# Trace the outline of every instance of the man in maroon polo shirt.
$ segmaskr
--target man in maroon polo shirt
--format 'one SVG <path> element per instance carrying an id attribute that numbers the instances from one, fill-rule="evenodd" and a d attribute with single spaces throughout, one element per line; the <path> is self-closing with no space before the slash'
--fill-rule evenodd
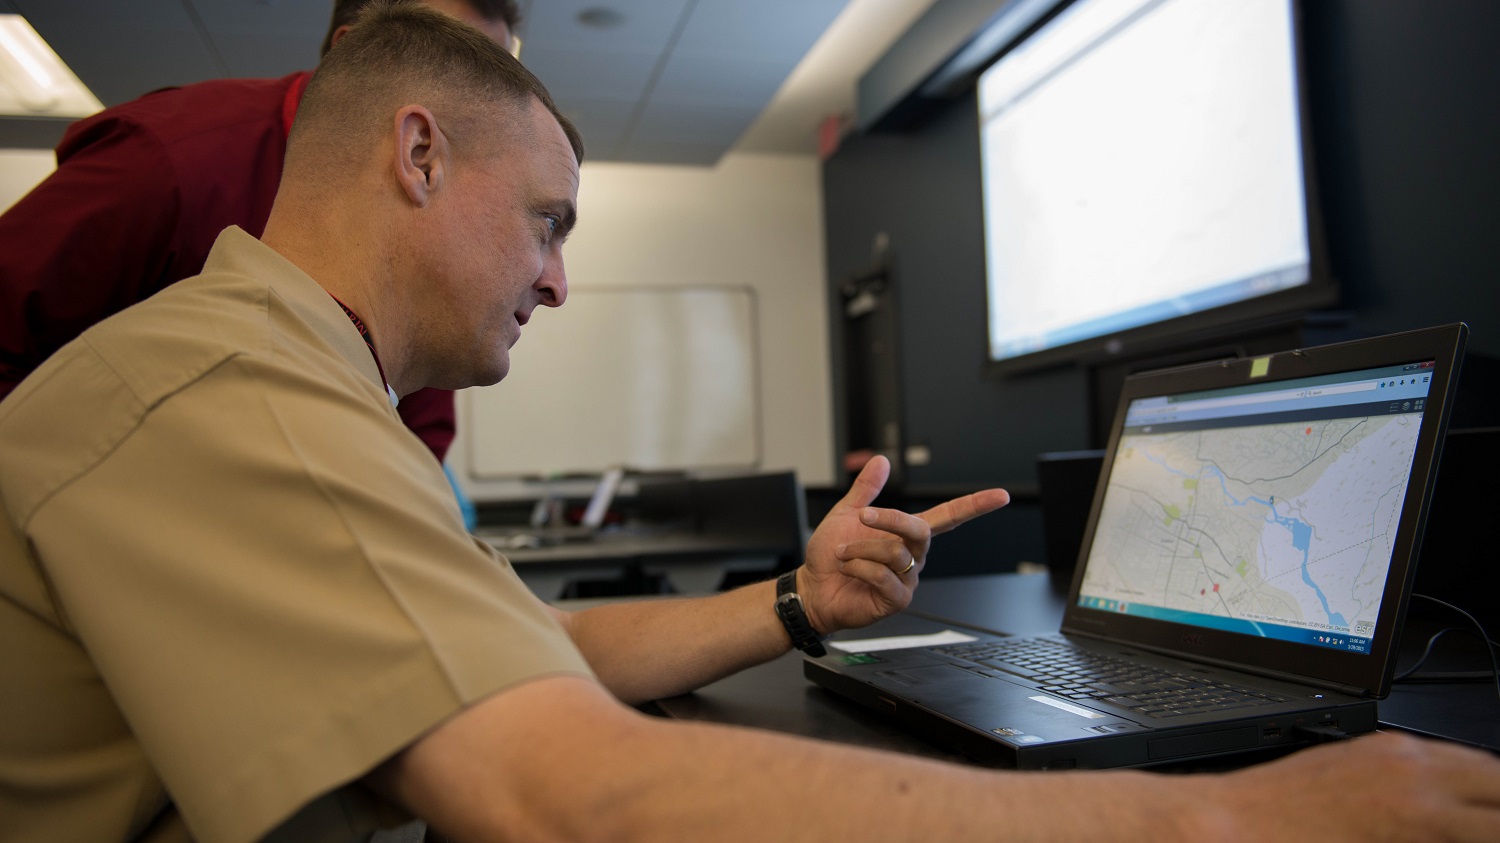
<path id="1" fill-rule="evenodd" d="M 0 218 L 0 400 L 57 349 L 100 320 L 202 270 L 206 256 L 221 231 L 235 224 L 257 238 L 264 228 L 281 177 L 286 137 L 311 72 L 300 72 L 278 79 L 216 80 L 153 92 L 72 124 L 56 150 L 58 169 Z M 456 430 L 452 392 L 425 388 L 402 399 L 397 412 L 441 462 Z M 514 0 L 421 0 L 432 7 L 472 24 L 509 49 L 519 16 Z M 321 50 L 325 54 L 369 0 L 335 0 L 332 20 Z"/>

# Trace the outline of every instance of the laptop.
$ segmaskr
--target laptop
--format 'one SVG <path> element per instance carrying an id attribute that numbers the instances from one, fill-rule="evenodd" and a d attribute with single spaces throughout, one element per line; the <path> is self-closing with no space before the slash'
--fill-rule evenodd
<path id="1" fill-rule="evenodd" d="M 830 641 L 827 655 L 804 660 L 804 674 L 815 683 L 892 717 L 896 723 L 986 764 L 1033 769 L 1145 766 L 1306 743 L 1375 729 L 1377 701 L 1390 691 L 1397 646 L 1467 330 L 1457 324 L 1327 346 L 1133 375 L 1124 383 L 1061 623 L 1056 634 L 1014 637 L 902 615 L 902 638 L 869 640 L 870 631 L 845 632 Z"/>

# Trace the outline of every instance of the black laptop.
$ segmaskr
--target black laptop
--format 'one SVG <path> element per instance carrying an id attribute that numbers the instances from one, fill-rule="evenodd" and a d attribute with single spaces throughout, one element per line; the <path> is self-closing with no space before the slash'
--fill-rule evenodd
<path id="1" fill-rule="evenodd" d="M 985 763 L 1024 768 L 1095 768 L 1150 765 L 1302 743 L 1372 730 L 1377 725 L 1376 700 L 1389 693 L 1398 641 L 1467 329 L 1460 324 L 1260 357 L 1139 374 L 1125 381 L 1058 634 L 1010 637 L 956 626 L 932 626 L 948 643 L 906 638 L 893 650 L 857 631 L 835 637 L 826 656 L 805 660 L 805 674 L 814 682 L 893 717 L 896 722 Z M 928 621 L 906 615 L 902 632 Z"/>

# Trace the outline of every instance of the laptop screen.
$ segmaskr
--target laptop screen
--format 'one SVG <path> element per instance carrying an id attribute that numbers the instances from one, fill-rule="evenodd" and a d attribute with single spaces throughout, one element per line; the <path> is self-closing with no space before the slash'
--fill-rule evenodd
<path id="1" fill-rule="evenodd" d="M 1079 588 L 1077 605 L 1087 608 L 1355 653 L 1370 653 L 1436 362 L 1429 360 L 1387 367 L 1132 400 L 1128 405 Z"/>

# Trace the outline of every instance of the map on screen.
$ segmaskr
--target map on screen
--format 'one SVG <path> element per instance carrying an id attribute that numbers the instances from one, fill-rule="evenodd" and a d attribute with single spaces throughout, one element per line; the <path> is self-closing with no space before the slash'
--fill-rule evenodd
<path id="1" fill-rule="evenodd" d="M 1386 391 L 1386 375 L 1345 384 L 1182 402 L 1139 412 L 1119 441 L 1095 532 L 1080 600 L 1086 606 L 1348 650 L 1366 651 L 1377 620 L 1420 427 L 1425 389 L 1419 376 Z"/>

